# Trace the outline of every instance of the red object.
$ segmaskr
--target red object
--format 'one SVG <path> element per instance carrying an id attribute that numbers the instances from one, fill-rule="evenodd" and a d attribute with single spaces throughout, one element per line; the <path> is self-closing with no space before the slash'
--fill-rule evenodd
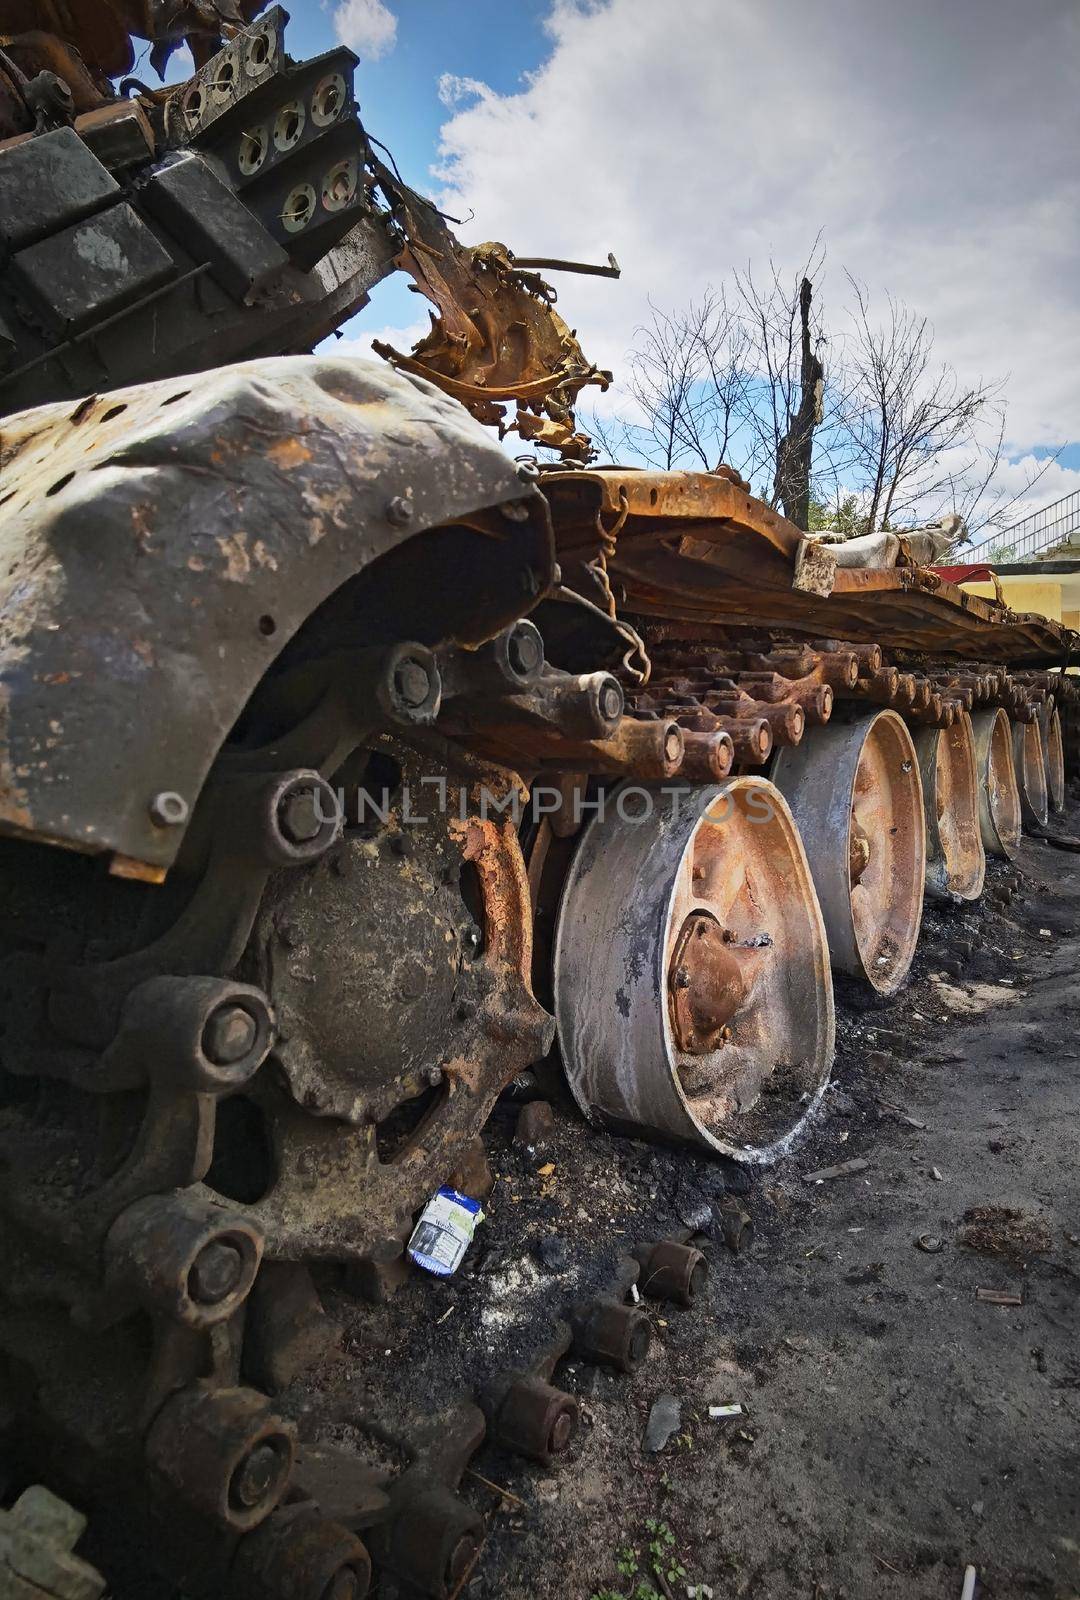
<path id="1" fill-rule="evenodd" d="M 971 581 L 993 581 L 994 573 L 991 566 L 984 564 L 976 564 L 962 565 L 936 565 L 931 569 L 948 583 L 955 584 Z"/>

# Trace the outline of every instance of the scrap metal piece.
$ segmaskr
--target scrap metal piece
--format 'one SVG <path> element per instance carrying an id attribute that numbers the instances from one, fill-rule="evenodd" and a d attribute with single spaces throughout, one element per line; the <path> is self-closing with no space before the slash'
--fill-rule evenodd
<path id="1" fill-rule="evenodd" d="M 650 1298 L 668 1301 L 688 1308 L 704 1288 L 708 1274 L 708 1266 L 702 1251 L 671 1239 L 665 1239 L 642 1249 L 638 1254 L 642 1269 L 639 1284 L 640 1292 Z"/>
<path id="2" fill-rule="evenodd" d="M 559 270 L 582 275 L 598 276 L 616 279 L 621 278 L 621 269 L 613 253 L 609 252 L 606 265 L 597 265 L 558 258 L 542 257 L 525 257 L 512 252 L 508 252 L 509 257 L 514 266 L 519 269 Z"/>
<path id="3" fill-rule="evenodd" d="M 506 246 L 494 241 L 467 248 L 454 237 L 436 207 L 402 182 L 395 173 L 372 154 L 371 167 L 388 199 L 404 242 L 396 264 L 411 275 L 419 291 L 437 308 L 430 331 L 406 356 L 386 343 L 372 342 L 375 352 L 401 369 L 426 377 L 467 407 L 478 420 L 499 426 L 500 436 L 516 431 L 523 439 L 560 452 L 568 460 L 588 461 L 596 454 L 587 437 L 576 430 L 573 409 L 581 389 L 593 384 L 606 391 L 612 376 L 587 360 L 574 333 L 554 309 L 555 292 L 538 275 L 523 271 Z M 516 415 L 507 423 L 507 402 L 516 402 Z"/>
<path id="4" fill-rule="evenodd" d="M 495 1426 L 495 1437 L 500 1445 L 512 1453 L 548 1465 L 569 1448 L 578 1424 L 579 1410 L 576 1398 L 536 1376 L 518 1378 L 509 1387 L 498 1410 Z"/>
<path id="5" fill-rule="evenodd" d="M 601 1297 L 579 1308 L 573 1319 L 575 1338 L 575 1352 L 582 1360 L 602 1363 L 628 1373 L 640 1366 L 648 1353 L 651 1341 L 651 1326 L 647 1313 L 638 1305 L 623 1303 L 611 1295 Z"/>
<path id="6" fill-rule="evenodd" d="M 219 47 L 224 34 L 250 21 L 266 0 L 160 0 L 32 0 L 4 0 L 0 7 L 0 34 L 19 35 L 36 29 L 72 48 L 99 80 L 122 77 L 135 64 L 131 35 L 150 41 L 154 48 L 153 65 L 162 71 L 173 49 L 187 42 L 199 65 Z"/>

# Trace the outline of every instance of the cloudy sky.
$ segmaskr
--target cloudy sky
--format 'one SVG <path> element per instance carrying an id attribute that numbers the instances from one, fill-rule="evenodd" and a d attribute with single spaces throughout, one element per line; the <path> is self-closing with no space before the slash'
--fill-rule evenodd
<path id="1" fill-rule="evenodd" d="M 342 37 L 361 56 L 360 99 L 367 127 L 393 150 L 405 177 L 469 222 L 460 231 L 467 241 L 500 238 L 517 251 L 602 260 L 613 250 L 624 268 L 621 282 L 560 278 L 560 306 L 594 359 L 617 370 L 649 303 L 677 305 L 737 268 L 772 257 L 795 271 L 821 229 L 829 256 L 821 298 L 840 320 L 846 268 L 877 293 L 888 290 L 933 320 L 938 350 L 967 380 L 1007 378 L 1009 450 L 1014 461 L 1067 446 L 1039 488 L 1043 500 L 1080 485 L 1080 16 L 1073 0 L 531 0 L 293 0 L 292 48 L 302 54 Z M 362 345 L 372 332 L 416 324 L 418 302 L 400 279 L 382 286 L 348 334 Z"/>

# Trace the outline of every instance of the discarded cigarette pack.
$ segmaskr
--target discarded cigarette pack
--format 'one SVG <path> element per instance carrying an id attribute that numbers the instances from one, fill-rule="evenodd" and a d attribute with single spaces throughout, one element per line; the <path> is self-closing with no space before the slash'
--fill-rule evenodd
<path id="1" fill-rule="evenodd" d="M 437 1276 L 448 1277 L 456 1272 L 480 1222 L 484 1216 L 480 1203 L 451 1188 L 443 1186 L 429 1202 L 420 1217 L 408 1244 L 408 1256 L 421 1267 Z"/>

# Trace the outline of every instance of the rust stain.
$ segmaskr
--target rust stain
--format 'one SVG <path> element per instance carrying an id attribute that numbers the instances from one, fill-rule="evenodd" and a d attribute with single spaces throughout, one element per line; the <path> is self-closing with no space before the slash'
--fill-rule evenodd
<path id="1" fill-rule="evenodd" d="M 287 438 L 276 442 L 267 450 L 267 456 L 274 466 L 287 471 L 301 466 L 312 460 L 312 451 L 297 438 Z"/>

